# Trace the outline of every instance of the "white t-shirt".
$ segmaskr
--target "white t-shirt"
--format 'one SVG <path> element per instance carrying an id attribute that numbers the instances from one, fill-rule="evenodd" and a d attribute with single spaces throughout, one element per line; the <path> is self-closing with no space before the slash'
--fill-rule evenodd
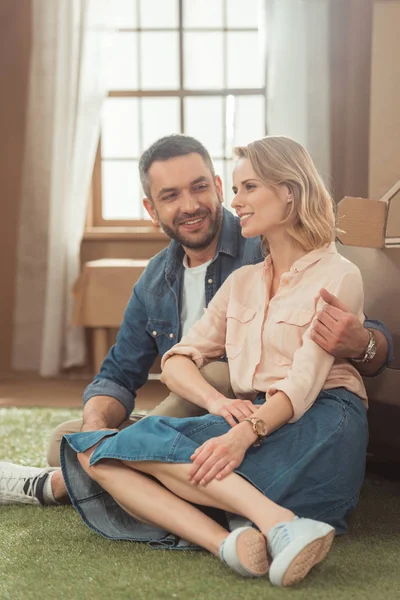
<path id="1" fill-rule="evenodd" d="M 212 261 L 209 261 L 196 267 L 190 268 L 187 263 L 186 254 L 183 261 L 184 270 L 183 277 L 182 299 L 181 316 L 180 314 L 182 336 L 186 334 L 195 322 L 201 318 L 203 314 L 205 306 L 205 279 L 207 268 Z"/>

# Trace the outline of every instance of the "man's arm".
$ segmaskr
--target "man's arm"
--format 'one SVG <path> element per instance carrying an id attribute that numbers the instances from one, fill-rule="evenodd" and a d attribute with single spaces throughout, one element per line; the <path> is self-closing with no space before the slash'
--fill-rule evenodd
<path id="1" fill-rule="evenodd" d="M 133 409 L 137 391 L 147 380 L 149 371 L 158 353 L 156 343 L 146 330 L 148 316 L 143 296 L 143 286 L 140 279 L 135 286 L 124 315 L 123 321 L 115 344 L 110 350 L 102 365 L 100 372 L 86 389 L 83 396 L 84 405 L 82 430 L 86 431 L 118 427 L 129 415 Z"/>
<path id="2" fill-rule="evenodd" d="M 83 414 L 83 418 L 82 431 L 94 431 L 104 429 L 111 429 L 118 428 L 121 423 L 126 419 L 126 410 L 119 400 L 106 396 L 92 396 L 87 402 L 84 407 Z"/>
<path id="3" fill-rule="evenodd" d="M 368 329 L 372 330 L 376 340 L 376 355 L 370 362 L 362 363 L 353 363 L 362 376 L 373 376 L 379 373 L 392 360 L 392 343 L 390 333 L 381 323 L 365 321 L 363 327 L 358 318 L 341 302 L 332 294 L 323 289 L 320 297 L 327 303 L 318 314 L 311 333 L 311 338 L 329 353 L 338 358 L 354 359 L 363 357 L 369 341 Z"/>

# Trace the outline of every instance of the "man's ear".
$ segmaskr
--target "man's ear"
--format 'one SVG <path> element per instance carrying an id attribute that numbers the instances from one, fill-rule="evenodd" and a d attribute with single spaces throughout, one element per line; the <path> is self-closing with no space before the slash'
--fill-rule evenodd
<path id="1" fill-rule="evenodd" d="M 219 175 L 216 175 L 214 179 L 215 183 L 221 203 L 223 204 L 224 200 L 223 191 L 223 186 L 222 181 Z"/>
<path id="2" fill-rule="evenodd" d="M 158 217 L 153 203 L 149 198 L 145 197 L 143 200 L 143 205 L 150 217 L 154 225 L 158 226 L 160 225 Z"/>

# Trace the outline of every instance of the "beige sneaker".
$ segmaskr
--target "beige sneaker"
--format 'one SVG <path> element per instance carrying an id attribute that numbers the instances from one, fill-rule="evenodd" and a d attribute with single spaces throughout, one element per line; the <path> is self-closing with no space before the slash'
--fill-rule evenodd
<path id="1" fill-rule="evenodd" d="M 310 519 L 296 517 L 294 520 L 278 524 L 269 531 L 267 536 L 268 546 L 272 559 L 269 575 L 271 583 L 278 586 L 291 586 L 301 581 L 315 565 L 323 560 L 330 550 L 335 534 L 334 528 L 328 524 Z"/>
<path id="2" fill-rule="evenodd" d="M 230 533 L 220 546 L 219 553 L 221 560 L 239 574 L 245 577 L 261 577 L 267 574 L 269 569 L 269 564 L 266 539 L 259 531 L 252 527 L 240 527 Z"/>

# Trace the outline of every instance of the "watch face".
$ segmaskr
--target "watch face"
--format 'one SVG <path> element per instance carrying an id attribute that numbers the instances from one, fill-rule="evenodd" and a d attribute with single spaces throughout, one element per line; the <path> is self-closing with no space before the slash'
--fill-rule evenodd
<path id="1" fill-rule="evenodd" d="M 256 430 L 258 435 L 262 436 L 266 436 L 267 434 L 267 428 L 265 424 L 262 420 L 258 420 L 256 423 Z"/>

